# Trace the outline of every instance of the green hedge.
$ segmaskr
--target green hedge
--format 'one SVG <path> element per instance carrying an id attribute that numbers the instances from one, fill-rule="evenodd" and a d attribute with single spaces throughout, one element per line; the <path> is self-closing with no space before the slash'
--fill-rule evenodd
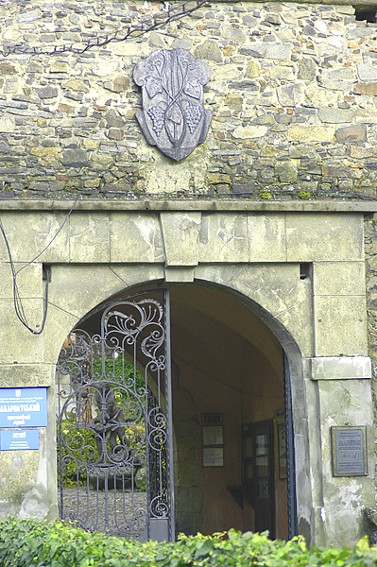
<path id="1" fill-rule="evenodd" d="M 20 520 L 10 518 L 0 521 L 0 566 L 5 567 L 112 567 L 148 567 L 187 567 L 191 566 L 242 567 L 260 566 L 269 567 L 297 567 L 316 566 L 341 567 L 345 566 L 370 567 L 377 565 L 377 546 L 369 547 L 366 539 L 362 539 L 355 547 L 341 549 L 308 548 L 301 537 L 288 541 L 271 541 L 266 534 L 241 533 L 231 530 L 226 534 L 215 534 L 211 536 L 181 536 L 175 544 L 151 542 L 144 543 L 107 536 L 100 533 L 90 534 L 59 521 L 52 523 L 32 519 Z"/>

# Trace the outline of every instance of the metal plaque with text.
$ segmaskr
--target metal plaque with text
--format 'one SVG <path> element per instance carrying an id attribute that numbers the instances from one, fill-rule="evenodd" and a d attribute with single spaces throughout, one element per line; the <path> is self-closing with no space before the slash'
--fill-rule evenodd
<path id="1" fill-rule="evenodd" d="M 25 429 L 23 430 L 6 430 L 0 431 L 0 450 L 3 451 L 32 450 L 39 450 L 39 431 L 34 429 Z"/>
<path id="2" fill-rule="evenodd" d="M 43 387 L 35 388 L 0 388 L 0 428 L 35 427 L 47 427 L 47 389 Z"/>
<path id="3" fill-rule="evenodd" d="M 366 432 L 366 426 L 335 426 L 331 428 L 333 476 L 360 476 L 367 475 L 367 455 Z"/>

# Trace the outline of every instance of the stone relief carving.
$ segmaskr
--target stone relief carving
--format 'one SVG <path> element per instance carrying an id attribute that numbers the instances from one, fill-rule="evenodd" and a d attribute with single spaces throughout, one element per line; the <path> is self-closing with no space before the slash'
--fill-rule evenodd
<path id="1" fill-rule="evenodd" d="M 210 71 L 208 65 L 204 62 L 196 59 L 187 51 L 183 49 L 163 50 L 154 52 L 147 58 L 136 65 L 133 72 L 133 77 L 136 84 L 142 87 L 142 96 L 143 110 L 137 112 L 136 117 L 148 143 L 156 146 L 164 153 L 176 161 L 181 160 L 189 155 L 200 144 L 205 140 L 212 117 L 212 111 L 204 109 L 203 86 L 210 80 Z"/>

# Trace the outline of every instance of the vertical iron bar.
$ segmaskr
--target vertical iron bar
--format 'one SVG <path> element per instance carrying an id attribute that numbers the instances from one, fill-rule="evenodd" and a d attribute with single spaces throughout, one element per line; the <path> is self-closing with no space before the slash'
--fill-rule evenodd
<path id="1" fill-rule="evenodd" d="M 169 536 L 170 541 L 175 541 L 175 509 L 174 486 L 173 448 L 173 431 L 172 408 L 172 394 L 171 371 L 171 348 L 170 325 L 170 297 L 169 290 L 164 290 L 165 317 L 165 331 L 166 335 L 165 346 L 165 355 L 166 367 L 165 371 L 166 405 L 167 437 L 167 476 L 169 512 Z"/>
<path id="2" fill-rule="evenodd" d="M 145 435 L 146 467 L 146 504 L 147 508 L 146 519 L 146 536 L 149 541 L 150 537 L 150 529 L 151 507 L 152 491 L 151 480 L 152 482 L 151 473 L 151 469 L 152 469 L 150 460 L 151 458 L 151 448 L 149 442 L 149 430 L 150 426 L 149 422 L 150 410 L 150 395 L 148 387 L 148 379 L 146 370 L 144 369 L 145 397 L 145 414 L 144 418 L 145 428 Z"/>
<path id="3" fill-rule="evenodd" d="M 58 438 L 59 464 L 58 468 L 59 482 L 59 513 L 61 518 L 64 517 L 64 509 L 63 486 L 64 482 L 63 463 L 63 459 L 62 455 L 63 449 L 63 439 L 62 424 L 59 418 L 57 428 L 58 434 Z M 60 418 L 61 412 L 61 375 L 59 370 L 58 372 L 58 415 Z"/>
<path id="4" fill-rule="evenodd" d="M 285 405 L 286 440 L 287 453 L 286 457 L 287 461 L 287 490 L 288 512 L 288 537 L 291 538 L 298 534 L 297 508 L 296 485 L 295 452 L 294 441 L 294 433 L 293 416 L 292 399 L 291 382 L 289 364 L 286 354 L 284 352 L 284 383 Z"/>

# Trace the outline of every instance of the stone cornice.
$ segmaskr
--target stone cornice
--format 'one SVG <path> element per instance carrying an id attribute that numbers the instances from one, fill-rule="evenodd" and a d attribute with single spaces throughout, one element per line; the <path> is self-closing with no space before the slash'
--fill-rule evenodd
<path id="1" fill-rule="evenodd" d="M 351 2 L 348 0 L 332 0 L 334 1 L 326 0 L 285 0 L 284 4 L 313 4 L 335 6 L 348 6 L 352 7 L 357 6 L 369 6 L 367 7 L 376 6 L 377 8 L 377 0 L 355 0 Z M 243 0 L 244 3 L 275 3 L 282 4 L 282 2 L 278 0 L 270 0 L 267 2 L 264 0 Z M 237 0 L 217 0 L 217 3 L 241 3 Z"/>
<path id="2" fill-rule="evenodd" d="M 56 200 L 48 199 L 10 199 L 0 201 L 0 212 L 9 211 L 27 212 L 36 211 L 65 211 L 69 210 L 94 212 L 107 211 L 221 211 L 285 212 L 319 212 L 364 213 L 369 214 L 377 213 L 377 201 L 367 201 L 357 200 L 343 201 L 333 200 L 287 201 L 279 200 L 260 201 L 241 199 L 150 199 L 123 200 L 113 199 Z"/>

